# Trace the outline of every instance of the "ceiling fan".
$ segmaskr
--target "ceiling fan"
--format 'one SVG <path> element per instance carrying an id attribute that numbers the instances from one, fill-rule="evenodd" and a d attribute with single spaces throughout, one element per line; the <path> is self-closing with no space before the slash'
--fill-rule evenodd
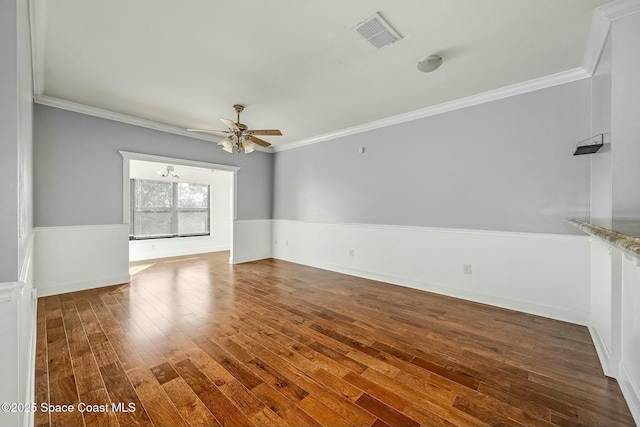
<path id="1" fill-rule="evenodd" d="M 226 137 L 217 144 L 222 146 L 223 150 L 230 153 L 234 153 L 234 149 L 238 152 L 244 150 L 247 154 L 253 152 L 256 144 L 263 147 L 269 147 L 271 144 L 255 136 L 260 135 L 282 136 L 281 130 L 271 129 L 273 130 L 251 130 L 244 124 L 240 122 L 240 114 L 244 109 L 243 105 L 237 104 L 233 106 L 237 113 L 237 122 L 234 123 L 232 120 L 223 118 L 219 119 L 227 126 L 228 131 L 213 130 L 205 129 L 186 129 L 192 132 L 201 132 Z"/>

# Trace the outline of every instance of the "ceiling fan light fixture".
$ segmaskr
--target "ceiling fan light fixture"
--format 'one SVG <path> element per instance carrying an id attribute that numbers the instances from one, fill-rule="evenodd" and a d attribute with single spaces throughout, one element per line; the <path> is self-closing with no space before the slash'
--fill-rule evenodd
<path id="1" fill-rule="evenodd" d="M 172 165 L 167 164 L 166 167 L 166 171 L 157 171 L 158 175 L 159 175 L 164 178 L 170 175 L 174 177 L 175 178 L 179 178 L 179 174 L 178 176 L 174 169 L 174 166 Z"/>
<path id="2" fill-rule="evenodd" d="M 231 153 L 233 153 L 234 142 L 232 137 L 228 137 L 221 140 L 217 145 L 221 145 L 224 151 Z"/>
<path id="3" fill-rule="evenodd" d="M 439 68 L 443 62 L 443 58 L 438 55 L 431 55 L 421 60 L 417 63 L 417 67 L 419 71 L 427 73 L 432 72 Z"/>
<path id="4" fill-rule="evenodd" d="M 228 136 L 217 143 L 217 145 L 221 145 L 224 146 L 227 144 L 231 145 L 232 143 L 232 137 L 230 136 Z"/>
<path id="5" fill-rule="evenodd" d="M 254 151 L 255 147 L 255 143 L 249 140 L 246 140 L 243 145 L 245 153 L 246 154 L 248 154 Z"/>
<path id="6" fill-rule="evenodd" d="M 253 152 L 257 145 L 265 148 L 270 146 L 270 143 L 254 135 L 262 135 L 281 136 L 282 132 L 277 129 L 261 129 L 263 130 L 250 129 L 244 124 L 240 122 L 240 114 L 244 109 L 243 105 L 237 104 L 233 106 L 237 113 L 237 122 L 227 119 L 221 118 L 220 120 L 227 126 L 228 130 L 224 131 L 205 129 L 187 129 L 187 131 L 194 132 L 202 132 L 217 135 L 226 136 L 217 145 L 222 146 L 223 150 L 229 153 L 245 151 L 246 154 Z"/>

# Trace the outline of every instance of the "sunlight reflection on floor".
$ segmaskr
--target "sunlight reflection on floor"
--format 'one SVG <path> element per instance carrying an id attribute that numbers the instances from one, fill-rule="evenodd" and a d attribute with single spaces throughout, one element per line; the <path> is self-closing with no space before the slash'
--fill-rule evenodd
<path id="1" fill-rule="evenodd" d="M 156 264 L 155 263 L 151 263 L 147 264 L 129 265 L 129 273 L 130 275 L 134 275 Z"/>

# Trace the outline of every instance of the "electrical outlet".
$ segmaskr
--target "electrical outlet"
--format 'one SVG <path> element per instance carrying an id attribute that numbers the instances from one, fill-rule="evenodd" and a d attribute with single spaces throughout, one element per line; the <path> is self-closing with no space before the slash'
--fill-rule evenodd
<path id="1" fill-rule="evenodd" d="M 285 242 L 286 247 L 290 246 L 289 245 L 289 241 L 287 239 Z"/>
<path id="2" fill-rule="evenodd" d="M 464 274 L 472 274 L 471 264 L 463 264 L 463 270 Z"/>
<path id="3" fill-rule="evenodd" d="M 349 255 L 350 257 L 354 257 L 355 255 L 355 251 L 354 249 L 350 249 L 349 251 Z"/>
<path id="4" fill-rule="evenodd" d="M 278 241 L 278 239 L 274 239 L 274 244 L 277 245 Z"/>

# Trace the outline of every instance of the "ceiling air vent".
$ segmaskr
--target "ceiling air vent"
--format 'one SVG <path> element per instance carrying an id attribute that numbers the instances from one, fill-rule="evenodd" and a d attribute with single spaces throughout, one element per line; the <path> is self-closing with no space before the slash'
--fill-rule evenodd
<path id="1" fill-rule="evenodd" d="M 377 49 L 380 49 L 397 41 L 402 38 L 383 18 L 378 12 L 371 16 L 371 17 L 352 28 L 369 43 Z"/>

